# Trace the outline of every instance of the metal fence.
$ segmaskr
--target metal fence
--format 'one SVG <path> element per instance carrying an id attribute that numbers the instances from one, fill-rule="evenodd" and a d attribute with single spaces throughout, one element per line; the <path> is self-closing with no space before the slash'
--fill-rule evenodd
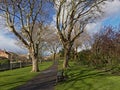
<path id="1" fill-rule="evenodd" d="M 0 64 L 0 71 L 10 70 L 18 68 L 20 68 L 32 65 L 30 62 L 10 62 L 12 63 L 8 63 Z"/>

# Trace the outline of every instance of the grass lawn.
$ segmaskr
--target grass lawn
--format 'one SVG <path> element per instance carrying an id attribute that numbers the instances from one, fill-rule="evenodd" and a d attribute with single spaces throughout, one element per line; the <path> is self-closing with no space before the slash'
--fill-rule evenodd
<path id="1" fill-rule="evenodd" d="M 66 81 L 58 83 L 55 90 L 120 90 L 120 76 L 111 75 L 107 72 L 96 70 L 91 68 L 91 69 L 86 67 L 76 66 L 78 65 L 73 65 L 72 68 L 71 67 L 68 71 L 68 77 L 69 77 Z"/>
<path id="2" fill-rule="evenodd" d="M 28 67 L 17 69 L 7 71 L 1 72 L 0 73 L 0 90 L 14 90 L 14 88 L 25 83 L 25 82 L 39 74 L 41 72 L 36 73 L 32 72 L 29 71 L 31 71 L 31 67 L 32 66 Z M 44 63 L 40 64 L 40 71 L 44 70 L 51 66 L 53 62 L 42 62 Z"/>

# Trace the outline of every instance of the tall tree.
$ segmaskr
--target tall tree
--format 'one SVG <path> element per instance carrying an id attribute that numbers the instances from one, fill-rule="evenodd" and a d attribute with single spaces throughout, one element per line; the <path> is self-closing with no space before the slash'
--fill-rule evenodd
<path id="1" fill-rule="evenodd" d="M 68 61 L 69 63 L 71 49 L 74 43 L 74 42 L 83 32 L 84 31 L 87 24 L 94 21 L 99 15 L 100 17 L 101 9 L 101 4 L 103 4 L 105 0 L 54 0 L 56 12 L 56 24 L 59 37 L 62 43 L 63 47 L 65 51 L 65 56 L 64 54 L 65 60 L 64 58 L 63 68 L 67 68 L 69 66 Z M 76 24 L 79 28 L 75 36 L 73 38 L 72 34 L 75 30 L 74 31 Z"/>
<path id="2" fill-rule="evenodd" d="M 40 37 L 40 33 L 42 28 L 42 25 L 46 18 L 46 7 L 45 7 L 47 4 L 46 0 L 1 0 L 0 3 L 0 12 L 1 16 L 3 16 L 5 18 L 7 26 L 8 26 L 10 31 L 23 43 L 28 50 L 30 54 L 30 56 L 32 60 L 32 72 L 36 72 L 39 71 L 38 64 L 38 48 L 40 41 L 39 42 Z M 39 27 L 37 28 L 36 29 L 36 24 Z"/>

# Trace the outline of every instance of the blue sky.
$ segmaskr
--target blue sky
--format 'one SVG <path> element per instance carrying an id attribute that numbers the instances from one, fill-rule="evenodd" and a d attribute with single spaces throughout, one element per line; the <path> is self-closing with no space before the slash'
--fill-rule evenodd
<path id="1" fill-rule="evenodd" d="M 99 28 L 103 26 L 107 26 L 111 25 L 115 27 L 119 27 L 117 26 L 120 25 L 120 1 L 119 0 L 115 0 L 112 2 L 107 2 L 107 4 L 103 7 L 103 11 L 105 12 L 103 16 L 97 21 L 95 23 L 91 23 L 87 25 L 87 29 L 90 34 L 93 33 L 95 33 L 99 31 L 101 29 Z"/>
<path id="2" fill-rule="evenodd" d="M 106 26 L 111 25 L 115 26 L 116 28 L 119 24 L 120 26 L 120 2 L 119 0 L 115 0 L 112 2 L 110 2 L 105 5 L 103 9 L 103 10 L 105 13 L 105 15 L 99 20 L 94 23 L 91 23 L 87 25 L 88 32 L 92 33 L 97 32 L 100 27 L 106 25 Z M 7 29 L 3 24 L 5 23 L 4 20 L 2 20 L 1 16 L 0 19 L 0 49 L 5 49 L 9 51 L 18 52 L 26 52 L 26 51 L 25 49 L 21 49 L 20 47 L 15 44 L 17 40 L 14 38 L 13 34 L 9 33 Z M 51 20 L 55 20 L 55 18 L 56 18 L 54 14 L 55 14 L 55 12 L 49 11 L 50 12 L 50 16 Z"/>
<path id="3" fill-rule="evenodd" d="M 120 25 L 120 13 L 117 14 L 113 16 L 111 16 L 105 19 L 102 23 L 102 25 L 107 25 L 105 26 L 112 25 L 116 27 L 119 25 Z"/>

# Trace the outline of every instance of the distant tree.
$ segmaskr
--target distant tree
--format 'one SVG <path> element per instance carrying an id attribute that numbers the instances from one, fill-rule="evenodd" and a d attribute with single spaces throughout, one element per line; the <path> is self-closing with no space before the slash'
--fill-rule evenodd
<path id="1" fill-rule="evenodd" d="M 89 32 L 85 31 L 81 34 L 81 36 L 76 39 L 73 45 L 74 51 L 74 60 L 77 60 L 78 54 L 78 50 L 81 49 L 81 50 L 84 49 L 88 49 L 89 46 L 90 48 L 90 44 L 89 43 L 91 39 L 91 36 L 87 33 Z M 76 33 L 73 34 L 76 35 Z M 75 30 L 77 30 L 76 28 Z"/>
<path id="2" fill-rule="evenodd" d="M 53 54 L 53 61 L 57 60 L 56 59 L 56 55 L 60 48 L 61 48 L 61 44 L 57 35 L 55 28 L 53 26 L 49 26 L 48 30 L 46 30 L 44 36 L 45 34 L 44 41 L 46 45 L 46 50 L 50 51 L 51 54 Z"/>

